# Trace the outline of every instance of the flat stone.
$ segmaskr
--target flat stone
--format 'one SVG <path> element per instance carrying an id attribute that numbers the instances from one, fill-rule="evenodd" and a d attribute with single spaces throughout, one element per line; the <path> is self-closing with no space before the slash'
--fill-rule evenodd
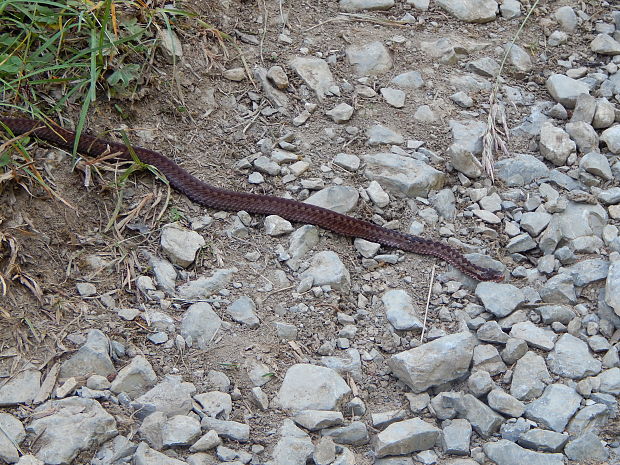
<path id="1" fill-rule="evenodd" d="M 443 173 L 433 168 L 429 165 L 413 158 L 387 152 L 370 155 L 366 155 L 362 157 L 366 164 L 365 176 L 372 180 L 376 180 L 383 188 L 392 193 L 408 197 L 427 197 L 431 190 L 440 190 L 443 186 L 445 178 Z"/>
<path id="2" fill-rule="evenodd" d="M 564 465 L 564 457 L 562 453 L 548 454 L 529 450 L 523 448 L 511 441 L 503 439 L 496 442 L 489 442 L 483 445 L 486 456 L 498 465 L 521 465 L 525 464 L 534 465 Z"/>
<path id="3" fill-rule="evenodd" d="M 390 455 L 404 455 L 416 451 L 431 449 L 434 445 L 441 432 L 438 428 L 418 418 L 393 423 L 375 437 L 374 447 L 375 454 L 380 458 Z"/>
<path id="4" fill-rule="evenodd" d="M 473 355 L 473 349 L 476 343 L 473 335 L 468 332 L 463 332 L 442 337 L 412 349 L 394 355 L 388 359 L 388 364 L 392 370 L 394 375 L 410 387 L 414 393 L 421 393 L 430 387 L 440 385 L 459 378 L 468 372 Z"/>
<path id="5" fill-rule="evenodd" d="M 574 389 L 563 384 L 551 384 L 545 388 L 543 395 L 538 399 L 527 405 L 525 412 L 526 418 L 536 421 L 539 425 L 557 432 L 563 432 L 570 419 L 579 408 L 582 398 Z"/>
<path id="6" fill-rule="evenodd" d="M 371 43 L 350 45 L 345 51 L 349 64 L 354 65 L 355 72 L 358 76 L 369 75 L 379 75 L 384 73 L 391 69 L 393 65 L 392 57 L 390 52 L 381 41 L 376 41 Z"/>

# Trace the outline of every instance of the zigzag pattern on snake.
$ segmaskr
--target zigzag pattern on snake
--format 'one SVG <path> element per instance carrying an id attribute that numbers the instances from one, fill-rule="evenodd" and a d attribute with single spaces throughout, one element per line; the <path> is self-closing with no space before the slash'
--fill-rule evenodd
<path id="1" fill-rule="evenodd" d="M 267 215 L 277 215 L 290 221 L 315 225 L 342 235 L 362 238 L 372 242 L 414 253 L 437 257 L 451 264 L 468 276 L 481 281 L 502 281 L 504 276 L 501 272 L 488 268 L 481 267 L 468 260 L 456 249 L 440 242 L 392 230 L 327 209 L 297 201 L 272 196 L 233 191 L 212 186 L 193 176 L 173 161 L 160 153 L 140 147 L 131 147 L 141 162 L 155 166 L 168 180 L 171 186 L 198 204 L 217 209 L 231 211 L 244 210 L 251 213 Z M 76 136 L 74 132 L 53 124 L 48 125 L 31 119 L 0 116 L 0 123 L 15 135 L 28 133 L 61 148 L 72 150 Z M 132 160 L 129 148 L 123 144 L 83 134 L 79 138 L 78 152 L 95 157 L 110 153 L 118 153 L 117 158 L 123 160 Z"/>

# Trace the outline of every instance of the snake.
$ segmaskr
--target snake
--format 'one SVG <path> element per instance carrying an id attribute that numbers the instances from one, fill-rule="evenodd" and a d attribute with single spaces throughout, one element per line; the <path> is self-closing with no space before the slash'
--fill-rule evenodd
<path id="1" fill-rule="evenodd" d="M 118 160 L 132 160 L 134 155 L 143 163 L 153 166 L 164 175 L 170 185 L 192 201 L 209 208 L 234 212 L 243 211 L 250 213 L 265 215 L 276 215 L 289 221 L 314 225 L 344 236 L 360 238 L 389 247 L 417 254 L 436 257 L 452 265 L 466 275 L 478 281 L 501 282 L 505 275 L 500 271 L 479 266 L 470 261 L 457 249 L 444 243 L 391 229 L 328 209 L 299 201 L 269 195 L 229 190 L 211 185 L 194 176 L 171 159 L 160 153 L 146 148 L 131 146 L 82 133 L 78 139 L 77 149 L 79 153 L 93 157 L 112 155 Z M 73 149 L 77 136 L 75 132 L 64 128 L 53 122 L 43 122 L 25 117 L 0 116 L 0 127 L 14 136 L 28 134 L 63 149 L 69 150 Z"/>

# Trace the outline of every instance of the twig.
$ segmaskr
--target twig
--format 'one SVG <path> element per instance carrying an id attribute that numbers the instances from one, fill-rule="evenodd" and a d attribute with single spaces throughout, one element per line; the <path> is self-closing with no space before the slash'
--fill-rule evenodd
<path id="1" fill-rule="evenodd" d="M 427 318 L 430 301 L 432 290 L 432 289 L 434 282 L 435 268 L 435 264 L 433 264 L 431 272 L 431 276 L 430 280 L 429 287 L 426 304 L 422 331 L 420 339 L 421 343 L 423 341 L 426 328 Z"/>
<path id="2" fill-rule="evenodd" d="M 501 150 L 506 155 L 510 155 L 504 138 L 508 139 L 509 135 L 504 110 L 500 115 L 503 131 L 499 130 L 496 125 L 496 119 L 499 110 L 498 107 L 497 94 L 499 90 L 500 80 L 501 75 L 510 52 L 515 43 L 532 13 L 539 3 L 539 0 L 535 0 L 509 45 L 506 49 L 496 77 L 493 89 L 490 95 L 489 102 L 490 106 L 487 121 L 487 126 L 483 138 L 483 142 L 482 163 L 486 173 L 490 177 L 492 182 L 494 182 L 494 153 Z"/>

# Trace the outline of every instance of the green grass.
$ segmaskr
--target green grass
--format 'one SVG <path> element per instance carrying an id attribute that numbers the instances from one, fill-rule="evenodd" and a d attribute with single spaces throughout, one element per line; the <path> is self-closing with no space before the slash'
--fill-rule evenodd
<path id="1" fill-rule="evenodd" d="M 22 113 L 44 121 L 47 115 L 56 120 L 58 115 L 75 114 L 66 107 L 79 108 L 79 115 L 75 124 L 77 136 L 73 149 L 74 156 L 90 109 L 94 101 L 115 98 L 114 109 L 124 118 L 123 99 L 133 99 L 141 87 L 149 85 L 151 72 L 158 44 L 158 32 L 190 27 L 197 32 L 210 32 L 221 41 L 226 36 L 188 11 L 147 5 L 143 0 L 0 0 L 0 113 Z M 0 174 L 21 173 L 51 192 L 41 176 L 35 176 L 34 165 L 25 148 L 28 141 L 27 137 L 0 149 Z M 11 137 L 0 132 L 0 144 Z"/>
<path id="2" fill-rule="evenodd" d="M 80 115 L 76 125 L 78 134 L 82 129 L 90 106 L 102 92 L 107 97 L 125 98 L 134 95 L 139 85 L 146 83 L 157 45 L 157 30 L 171 29 L 178 19 L 193 15 L 182 10 L 147 7 L 141 0 L 131 1 L 105 0 L 98 2 L 82 0 L 55 1 L 51 0 L 0 0 L 0 111 L 25 110 L 33 116 L 40 115 L 41 111 L 52 114 L 61 112 L 69 102 L 80 105 Z"/>

